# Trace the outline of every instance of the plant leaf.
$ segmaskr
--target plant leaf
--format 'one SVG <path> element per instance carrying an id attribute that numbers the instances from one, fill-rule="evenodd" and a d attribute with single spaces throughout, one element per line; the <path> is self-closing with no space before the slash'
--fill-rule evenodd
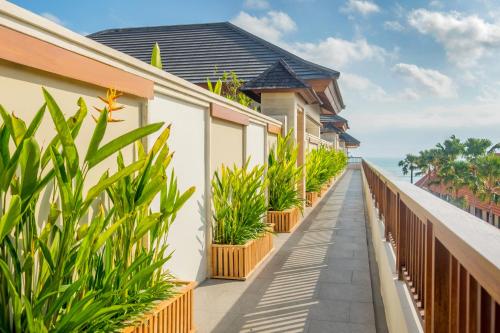
<path id="1" fill-rule="evenodd" d="M 103 146 L 88 160 L 89 166 L 91 168 L 95 166 L 106 158 L 113 154 L 117 152 L 128 145 L 146 136 L 155 132 L 165 124 L 161 122 L 159 123 L 154 123 L 131 131 L 111 141 Z"/>

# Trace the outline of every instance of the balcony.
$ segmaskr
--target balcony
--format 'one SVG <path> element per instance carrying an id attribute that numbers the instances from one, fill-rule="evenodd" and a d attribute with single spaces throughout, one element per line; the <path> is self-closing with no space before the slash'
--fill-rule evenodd
<path id="1" fill-rule="evenodd" d="M 495 228 L 412 185 L 392 180 L 367 162 L 356 159 L 339 182 L 293 234 L 277 234 L 275 252 L 252 278 L 244 282 L 231 282 L 208 279 L 195 290 L 195 320 L 200 332 L 461 332 L 496 332 L 500 329 L 498 320 L 500 293 L 500 262 L 498 256 L 500 248 L 500 235 Z"/>

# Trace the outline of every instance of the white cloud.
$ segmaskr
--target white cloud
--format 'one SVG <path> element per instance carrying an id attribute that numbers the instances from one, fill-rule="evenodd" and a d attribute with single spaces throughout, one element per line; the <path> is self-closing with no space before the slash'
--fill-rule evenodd
<path id="1" fill-rule="evenodd" d="M 479 104 L 475 103 L 456 106 L 441 105 L 437 106 L 433 106 L 417 110 L 387 111 L 380 110 L 376 111 L 372 108 L 368 111 L 350 113 L 349 118 L 350 124 L 355 124 L 356 131 L 365 132 L 398 129 L 417 129 L 421 131 L 422 128 L 431 129 L 438 131 L 465 129 L 491 128 L 495 126 L 500 126 L 500 117 L 498 117 L 498 104 L 490 103 L 485 103 Z"/>
<path id="2" fill-rule="evenodd" d="M 53 22 L 60 25 L 64 25 L 64 22 L 59 18 L 55 15 L 51 13 L 47 12 L 43 12 L 45 13 L 41 13 L 40 15 Z"/>
<path id="3" fill-rule="evenodd" d="M 392 69 L 397 73 L 409 79 L 436 96 L 446 98 L 456 97 L 457 95 L 456 87 L 452 79 L 437 70 L 422 68 L 412 64 L 398 63 Z"/>
<path id="4" fill-rule="evenodd" d="M 351 73 L 342 73 L 340 80 L 340 84 L 347 94 L 359 100 L 365 100 L 373 102 L 379 102 L 383 103 L 407 101 L 415 101 L 420 99 L 420 95 L 410 88 L 407 88 L 398 93 L 398 92 L 391 94 L 387 93 L 386 90 L 369 79 L 359 75 Z"/>
<path id="5" fill-rule="evenodd" d="M 279 42 L 283 35 L 284 34 L 296 30 L 296 24 L 286 13 L 278 11 L 270 11 L 261 17 L 253 16 L 243 11 L 238 14 L 238 16 L 231 20 L 232 23 L 264 39 L 274 42 Z"/>
<path id="6" fill-rule="evenodd" d="M 244 5 L 246 8 L 255 9 L 266 9 L 270 7 L 270 5 L 268 1 L 266 0 L 245 0 Z"/>
<path id="7" fill-rule="evenodd" d="M 343 12 L 352 13 L 352 12 L 356 12 L 366 16 L 367 15 L 375 13 L 380 12 L 380 9 L 378 5 L 371 1 L 365 0 L 348 0 L 344 7 L 342 9 Z"/>
<path id="8" fill-rule="evenodd" d="M 441 8 L 443 7 L 443 3 L 441 1 L 437 0 L 433 0 L 429 2 L 429 6 L 432 7 L 437 8 Z"/>
<path id="9" fill-rule="evenodd" d="M 297 54 L 311 61 L 333 68 L 340 68 L 350 63 L 373 60 L 382 62 L 387 58 L 393 55 L 383 48 L 369 43 L 364 39 L 360 39 L 353 41 L 333 37 L 329 37 L 317 43 L 294 43 L 291 47 Z"/>
<path id="10" fill-rule="evenodd" d="M 329 37 L 314 43 L 310 42 L 295 42 L 287 43 L 281 38 L 287 33 L 294 31 L 297 27 L 295 22 L 284 12 L 270 11 L 261 17 L 253 16 L 245 12 L 240 12 L 238 16 L 230 21 L 238 26 L 265 39 L 277 44 L 290 51 L 306 59 L 332 68 L 337 69 L 353 62 L 370 61 L 377 61 L 381 62 L 390 57 L 395 55 L 379 46 L 368 43 L 366 39 L 361 38 L 353 41 L 346 40 L 341 38 Z"/>
<path id="11" fill-rule="evenodd" d="M 397 31 L 402 31 L 405 29 L 403 25 L 400 22 L 396 21 L 385 21 L 384 24 L 384 29 L 388 30 Z"/>
<path id="12" fill-rule="evenodd" d="M 496 48 L 500 48 L 500 23 L 490 23 L 475 15 L 466 16 L 457 12 L 444 13 L 440 12 L 429 11 L 425 9 L 419 9 L 411 12 L 408 17 L 408 21 L 410 25 L 417 29 L 420 33 L 432 36 L 437 41 L 443 45 L 447 53 L 447 57 L 454 63 L 462 67 L 468 67 L 476 65 L 480 59 L 491 51 Z"/>

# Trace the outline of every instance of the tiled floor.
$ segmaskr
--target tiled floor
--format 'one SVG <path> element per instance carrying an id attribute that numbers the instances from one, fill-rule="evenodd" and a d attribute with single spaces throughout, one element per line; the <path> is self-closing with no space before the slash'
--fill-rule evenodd
<path id="1" fill-rule="evenodd" d="M 366 234 L 360 170 L 348 170 L 344 176 L 293 234 L 278 234 L 275 238 L 276 248 L 274 253 L 248 281 L 207 280 L 195 290 L 195 319 L 198 332 L 321 332 L 361 332 L 366 333 L 375 332 L 375 325 Z"/>

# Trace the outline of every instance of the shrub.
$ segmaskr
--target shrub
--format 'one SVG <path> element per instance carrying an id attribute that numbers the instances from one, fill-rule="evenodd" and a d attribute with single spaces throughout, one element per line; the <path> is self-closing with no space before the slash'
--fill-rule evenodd
<path id="1" fill-rule="evenodd" d="M 253 239 L 259 238 L 266 230 L 267 226 L 263 219 L 267 210 L 267 206 L 265 193 L 266 183 L 263 179 L 264 173 L 264 166 L 257 166 L 250 170 L 248 170 L 249 159 L 241 169 L 235 165 L 232 169 L 223 165 L 220 172 L 215 172 L 212 182 L 213 204 L 214 208 L 213 221 L 213 243 L 220 244 L 241 245 Z"/>
<path id="2" fill-rule="evenodd" d="M 347 164 L 347 158 L 345 153 L 329 148 L 325 146 L 321 146 L 316 149 L 310 151 L 306 157 L 306 192 L 316 192 L 320 190 L 323 185 L 330 179 L 338 174 L 342 170 L 344 169 Z"/>
<path id="3" fill-rule="evenodd" d="M 152 307 L 155 301 L 167 298 L 175 292 L 168 273 L 162 267 L 170 257 L 165 252 L 165 244 L 160 247 L 151 246 L 164 241 L 168 228 L 176 213 L 194 189 L 179 195 L 173 173 L 168 186 L 165 171 L 170 157 L 166 143 L 170 128 L 166 129 L 149 152 L 141 154 L 135 161 L 127 165 L 118 154 L 118 171 L 113 174 L 106 172 L 88 191 L 84 190 L 91 180 L 87 176 L 89 171 L 113 154 L 161 128 L 163 123 L 151 124 L 131 131 L 101 146 L 110 116 L 108 108 L 102 109 L 85 155 L 82 160 L 74 143 L 87 113 L 87 107 L 82 99 L 78 100 L 79 110 L 67 120 L 52 96 L 44 89 L 45 103 L 35 115 L 29 126 L 0 107 L 0 112 L 3 123 L 0 128 L 0 199 L 3 204 L 0 213 L 0 332 L 107 332 L 117 330 Z M 35 134 L 48 108 L 57 132 L 44 151 L 35 139 Z M 162 201 L 160 212 L 151 212 L 149 206 L 155 193 L 161 193 Z M 114 205 L 105 208 L 103 197 L 107 191 Z M 112 110 L 114 101 L 108 101 Z M 11 154 L 9 147 L 15 147 Z"/>
<path id="4" fill-rule="evenodd" d="M 303 204 L 303 200 L 299 198 L 298 185 L 301 179 L 303 168 L 297 166 L 298 147 L 294 142 L 292 136 L 292 130 L 290 130 L 285 137 L 278 136 L 277 145 L 271 149 L 268 159 L 268 166 L 267 177 L 269 185 L 268 188 L 268 210 L 281 211 L 295 207 L 302 210 Z"/>

